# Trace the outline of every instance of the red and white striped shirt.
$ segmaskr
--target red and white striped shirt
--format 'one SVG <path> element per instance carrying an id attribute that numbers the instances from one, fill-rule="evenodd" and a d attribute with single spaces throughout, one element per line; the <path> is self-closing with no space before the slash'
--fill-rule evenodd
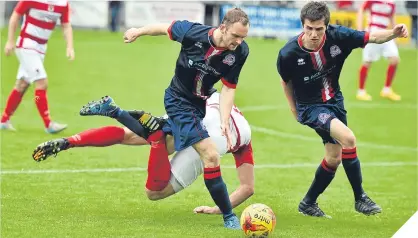
<path id="1" fill-rule="evenodd" d="M 391 23 L 391 21 L 395 13 L 395 4 L 392 0 L 388 0 L 378 1 L 369 0 L 364 2 L 362 6 L 363 10 L 369 10 L 370 14 L 368 20 L 368 30 L 369 32 L 381 29 L 386 29 Z"/>
<path id="2" fill-rule="evenodd" d="M 21 29 L 21 31 L 16 44 L 18 49 L 19 48 L 33 49 L 41 53 L 45 53 L 47 48 L 46 44 L 59 19 L 62 23 L 60 24 L 69 23 L 69 17 L 70 13 L 69 9 L 68 0 L 48 0 L 24 1 L 20 0 L 15 9 L 18 14 L 25 16 Z"/>

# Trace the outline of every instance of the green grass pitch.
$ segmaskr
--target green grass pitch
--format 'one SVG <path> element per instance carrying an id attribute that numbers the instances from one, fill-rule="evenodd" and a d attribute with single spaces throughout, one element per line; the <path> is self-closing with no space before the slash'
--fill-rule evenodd
<path id="1" fill-rule="evenodd" d="M 120 146 L 105 148 L 76 148 L 41 163 L 35 163 L 31 158 L 32 151 L 40 142 L 59 137 L 65 137 L 90 128 L 118 124 L 109 118 L 93 117 L 83 118 L 78 115 L 79 108 L 89 101 L 110 94 L 120 106 L 130 109 L 144 109 L 157 114 L 164 113 L 163 94 L 172 77 L 180 45 L 163 37 L 142 38 L 132 45 L 123 44 L 122 35 L 103 32 L 75 31 L 76 60 L 70 63 L 65 57 L 65 45 L 60 32 L 56 32 L 50 42 L 45 63 L 49 79 L 48 94 L 52 119 L 69 124 L 69 128 L 60 135 L 47 135 L 33 101 L 33 88 L 29 89 L 12 120 L 18 132 L 1 132 L 1 237 L 242 237 L 242 232 L 225 230 L 220 216 L 196 215 L 191 212 L 198 205 L 213 205 L 202 178 L 179 194 L 158 202 L 148 201 L 143 190 L 147 174 L 139 168 L 146 168 L 149 148 Z M 275 64 L 278 51 L 284 42 L 272 40 L 248 39 L 251 53 L 241 74 L 235 102 L 243 111 L 253 128 L 253 144 L 256 163 L 256 177 L 255 194 L 244 204 L 234 210 L 239 215 L 250 203 L 265 203 L 273 209 L 278 219 L 274 237 L 391 237 L 417 209 L 417 50 L 400 49 L 401 60 L 393 87 L 403 97 L 401 102 L 395 103 L 378 97 L 386 76 L 386 62 L 382 60 L 372 66 L 367 84 L 368 90 L 374 97 L 372 103 L 355 101 L 359 65 L 361 61 L 361 50 L 355 50 L 346 62 L 340 81 L 346 100 L 349 125 L 357 136 L 359 157 L 363 165 L 363 179 L 366 192 L 384 209 L 381 215 L 367 217 L 355 212 L 352 191 L 342 167 L 331 185 L 319 199 L 319 204 L 333 219 L 316 219 L 299 215 L 296 207 L 309 187 L 316 169 L 323 156 L 323 146 L 320 139 L 312 130 L 297 123 L 292 117 L 283 94 Z M 15 82 L 18 63 L 15 57 L 6 58 L 2 51 L 1 64 L 1 107 L 3 111 L 7 97 Z M 230 192 L 238 185 L 231 155 L 222 158 L 223 176 Z M 91 169 L 138 168 L 134 171 L 112 172 L 95 172 Z M 45 173 L 27 174 L 18 171 L 43 170 L 57 173 Z M 6 32 L 2 31 L 2 47 L 4 47 Z"/>

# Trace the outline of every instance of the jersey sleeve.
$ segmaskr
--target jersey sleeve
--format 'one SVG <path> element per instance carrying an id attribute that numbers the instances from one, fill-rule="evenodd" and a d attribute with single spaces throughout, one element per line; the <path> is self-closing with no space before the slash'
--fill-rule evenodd
<path id="1" fill-rule="evenodd" d="M 277 70 L 279 74 L 283 81 L 287 83 L 289 82 L 291 78 L 290 75 L 290 71 L 291 71 L 289 67 L 286 67 L 286 64 L 288 64 L 286 58 L 283 54 L 282 51 L 280 51 L 278 56 L 277 63 Z"/>
<path id="2" fill-rule="evenodd" d="M 185 20 L 183 21 L 173 21 L 168 29 L 168 34 L 170 39 L 177 42 L 182 43 L 183 40 L 187 32 L 190 30 L 194 23 Z"/>
<path id="3" fill-rule="evenodd" d="M 69 23 L 70 23 L 70 7 L 68 3 L 66 4 L 68 5 L 66 5 L 63 13 L 62 14 L 61 19 L 60 19 L 62 24 Z"/>
<path id="4" fill-rule="evenodd" d="M 364 1 L 361 7 L 363 10 L 369 10 L 371 8 L 372 2 L 373 1 L 368 0 L 366 1 Z"/>
<path id="5" fill-rule="evenodd" d="M 18 2 L 14 10 L 18 13 L 18 14 L 23 15 L 28 12 L 31 7 L 31 1 L 26 1 L 22 0 Z"/>
<path id="6" fill-rule="evenodd" d="M 231 88 L 235 89 L 237 85 L 240 73 L 244 65 L 249 54 L 249 52 L 247 49 L 246 51 L 239 61 L 231 70 L 225 77 L 221 78 L 222 83 L 229 88 Z"/>
<path id="7" fill-rule="evenodd" d="M 251 141 L 249 144 L 232 153 L 235 161 L 236 167 L 237 168 L 241 166 L 241 165 L 245 163 L 254 165 L 253 151 Z"/>
<path id="8" fill-rule="evenodd" d="M 350 28 L 342 26 L 337 27 L 337 33 L 338 37 L 342 42 L 343 40 L 344 46 L 345 46 L 351 50 L 353 49 L 360 48 L 364 48 L 367 43 L 368 43 L 369 39 L 369 33 L 365 31 L 360 31 L 354 30 Z"/>

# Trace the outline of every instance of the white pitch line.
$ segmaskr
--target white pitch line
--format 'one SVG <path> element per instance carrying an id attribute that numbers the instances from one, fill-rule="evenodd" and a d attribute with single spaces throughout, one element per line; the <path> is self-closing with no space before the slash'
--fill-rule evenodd
<path id="1" fill-rule="evenodd" d="M 418 109 L 418 105 L 414 104 L 399 104 L 393 103 L 395 104 L 379 103 L 346 103 L 345 106 L 347 108 L 357 108 L 378 109 L 413 109 L 417 110 Z M 250 106 L 242 107 L 240 108 L 242 112 L 251 112 L 264 111 L 268 111 L 282 109 L 288 109 L 289 107 L 290 106 L 281 104 L 283 105 L 277 104 L 279 105 L 268 105 L 254 106 Z"/>
<path id="2" fill-rule="evenodd" d="M 283 138 L 291 138 L 306 141 L 321 143 L 321 139 L 318 137 L 312 137 L 290 133 L 282 132 L 271 129 L 251 125 L 251 129 L 255 132 L 260 132 L 268 135 L 277 136 Z M 357 145 L 359 146 L 363 146 L 368 148 L 377 149 L 384 149 L 400 151 L 410 151 L 414 152 L 418 151 L 418 148 L 414 147 L 400 146 L 388 145 L 380 144 L 376 144 L 368 142 L 358 142 Z"/>
<path id="3" fill-rule="evenodd" d="M 53 174 L 76 173 L 97 173 L 120 172 L 142 172 L 147 170 L 147 168 L 137 167 L 133 167 L 129 168 L 108 168 L 86 169 L 66 169 L 44 170 L 4 170 L 0 172 L 1 175 L 8 175 L 31 174 Z M 295 163 L 293 164 L 265 164 L 255 165 L 255 169 L 268 169 L 272 168 L 276 169 L 299 168 L 312 168 L 317 167 L 320 163 Z M 418 162 L 363 162 L 362 165 L 364 167 L 403 167 L 418 166 Z M 235 169 L 235 165 L 226 165 L 221 168 L 230 169 Z"/>

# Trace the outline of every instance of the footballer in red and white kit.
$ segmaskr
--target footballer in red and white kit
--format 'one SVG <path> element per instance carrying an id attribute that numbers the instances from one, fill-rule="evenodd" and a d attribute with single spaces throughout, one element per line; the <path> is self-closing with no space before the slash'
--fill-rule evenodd
<path id="1" fill-rule="evenodd" d="M 154 200 L 163 199 L 180 191 L 192 184 L 203 172 L 204 165 L 198 153 L 192 146 L 175 153 L 172 159 L 168 159 L 169 154 L 174 154 L 174 136 L 165 133 L 160 129 L 147 136 L 139 136 L 127 128 L 112 126 L 106 126 L 85 131 L 70 137 L 52 140 L 40 144 L 34 151 L 32 156 L 35 161 L 41 161 L 46 159 L 50 156 L 75 147 L 101 147 L 119 144 L 141 146 L 151 144 L 148 166 L 148 176 L 145 187 L 146 193 L 149 199 Z M 202 123 L 216 145 L 220 156 L 231 153 L 234 157 L 240 185 L 230 196 L 231 206 L 236 207 L 250 197 L 254 191 L 254 162 L 251 141 L 251 129 L 248 122 L 237 107 L 233 106 L 229 120 L 232 139 L 233 149 L 229 151 L 226 137 L 222 135 L 219 104 L 219 93 L 214 93 L 206 102 L 206 115 Z M 194 213 L 221 214 L 219 207 L 201 206 L 194 209 Z M 95 108 L 102 106 L 100 101 L 92 101 L 88 105 Z M 142 118 L 135 119 L 135 124 L 141 124 Z M 109 114 L 94 114 L 96 115 L 109 116 Z M 213 171 L 214 175 L 221 171 Z M 121 122 L 118 117 L 111 117 L 116 119 Z"/>
<path id="2" fill-rule="evenodd" d="M 357 93 L 357 100 L 368 101 L 372 100 L 372 96 L 366 92 L 365 85 L 368 72 L 373 62 L 378 61 L 382 56 L 388 59 L 389 65 L 387 71 L 385 84 L 380 94 L 381 97 L 391 99 L 389 100 L 398 101 L 402 98 L 392 90 L 392 84 L 399 61 L 399 52 L 394 39 L 390 41 L 382 44 L 367 44 L 363 51 L 363 63 L 359 72 L 359 89 Z M 358 30 L 363 30 L 363 24 L 362 20 L 365 11 L 369 12 L 367 31 L 369 32 L 373 32 L 377 30 L 386 29 L 390 26 L 395 26 L 395 15 L 396 7 L 394 1 L 390 0 L 381 0 L 377 1 L 369 0 L 363 3 L 358 12 L 357 23 Z"/>
<path id="3" fill-rule="evenodd" d="M 5 48 L 5 54 L 8 56 L 15 52 L 20 64 L 17 75 L 17 79 L 15 87 L 9 95 L 1 120 L 0 129 L 5 130 L 15 130 L 10 121 L 10 118 L 18 107 L 27 88 L 33 83 L 35 86 L 35 103 L 42 119 L 47 133 L 56 133 L 65 129 L 67 125 L 51 121 L 48 105 L 47 94 L 47 74 L 44 65 L 44 60 L 47 48 L 47 43 L 58 21 L 60 21 L 62 26 L 66 43 L 66 55 L 70 60 L 74 60 L 73 37 L 72 28 L 70 22 L 70 14 L 69 5 L 67 0 L 37 0 L 35 1 L 19 1 L 10 18 L 9 23 L 8 39 Z M 24 18 L 19 37 L 15 41 L 15 33 L 22 15 Z"/>

